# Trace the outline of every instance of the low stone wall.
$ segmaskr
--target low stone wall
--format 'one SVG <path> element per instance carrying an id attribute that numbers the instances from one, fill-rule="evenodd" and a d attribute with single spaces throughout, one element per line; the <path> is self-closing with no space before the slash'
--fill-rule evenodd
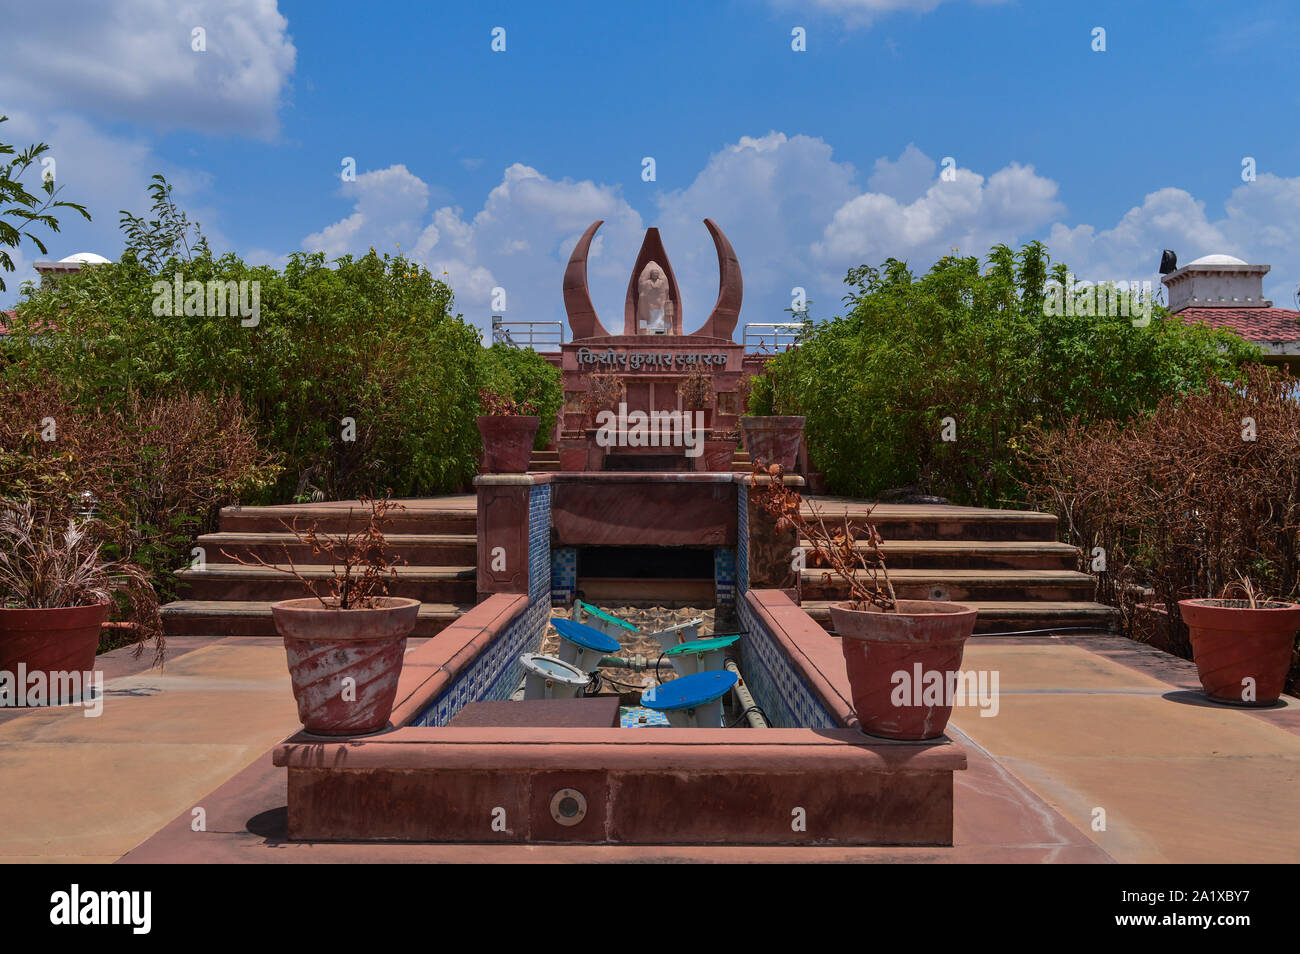
<path id="1" fill-rule="evenodd" d="M 966 768 L 965 751 L 950 742 L 896 743 L 869 738 L 856 729 L 836 644 L 781 591 L 748 591 L 740 603 L 752 629 L 741 649 L 751 688 L 778 725 L 801 726 L 765 729 L 600 729 L 493 727 L 458 728 L 444 725 L 468 701 L 497 697 L 518 684 L 512 669 L 520 644 L 541 631 L 548 600 L 531 603 L 522 595 L 495 595 L 408 657 L 392 731 L 364 737 L 326 741 L 300 733 L 275 749 L 274 762 L 289 771 L 289 832 L 292 839 L 668 844 L 861 845 L 951 845 L 954 772 Z"/>
<path id="2" fill-rule="evenodd" d="M 480 498 L 527 520 L 526 529 L 500 521 L 480 542 L 480 589 L 498 589 L 455 623 L 407 656 L 389 732 L 329 741 L 300 732 L 275 749 L 274 763 L 288 769 L 288 831 L 292 839 L 664 844 L 847 845 L 951 845 L 954 772 L 966 768 L 965 752 L 949 741 L 906 743 L 875 740 L 858 732 L 838 644 L 780 590 L 748 588 L 752 564 L 745 487 L 740 480 L 734 598 L 747 634 L 742 643 L 742 669 L 760 705 L 778 727 L 765 729 L 451 727 L 446 724 L 469 702 L 508 698 L 520 682 L 519 653 L 538 649 L 553 595 L 550 545 L 552 486 L 543 476 L 519 476 L 480 483 Z M 507 569 L 495 576 L 482 572 L 494 546 L 508 547 Z"/>
<path id="3" fill-rule="evenodd" d="M 409 728 L 352 744 L 307 745 L 292 740 L 276 751 L 276 764 L 289 767 L 289 834 L 299 840 L 378 840 L 490 843 L 546 842 L 551 843 L 823 845 L 947 845 L 952 843 L 952 771 L 965 768 L 965 754 L 956 746 L 889 745 L 870 742 L 856 730 L 762 730 Z M 577 817 L 557 812 L 567 798 Z"/>
<path id="4" fill-rule="evenodd" d="M 524 679 L 519 654 L 538 651 L 547 622 L 549 599 L 531 603 L 523 596 L 495 595 L 476 607 L 422 646 L 407 654 L 399 687 L 399 702 L 391 716 L 394 726 L 445 726 L 470 701 L 507 701 Z M 404 684 L 410 684 L 410 691 L 403 697 Z"/>
<path id="5" fill-rule="evenodd" d="M 741 668 L 752 695 L 775 727 L 858 728 L 858 723 L 850 702 L 844 662 L 837 638 L 830 636 L 781 590 L 747 590 L 736 608 L 745 634 L 741 642 Z"/>

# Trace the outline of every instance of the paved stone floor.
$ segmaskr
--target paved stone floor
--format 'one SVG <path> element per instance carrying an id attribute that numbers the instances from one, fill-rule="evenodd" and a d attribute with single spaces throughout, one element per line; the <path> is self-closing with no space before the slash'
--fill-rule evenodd
<path id="1" fill-rule="evenodd" d="M 88 720 L 79 706 L 0 712 L 0 862 L 239 861 L 270 863 L 344 861 L 821 861 L 1300 862 L 1300 703 L 1293 698 L 1274 710 L 1228 709 L 1200 700 L 1193 665 L 1118 637 L 1074 634 L 1031 640 L 977 638 L 968 645 L 965 668 L 998 673 L 1000 698 L 998 715 L 982 718 L 974 707 L 957 708 L 951 734 L 968 747 L 970 768 L 956 776 L 955 847 L 886 849 L 357 845 L 295 844 L 284 842 L 285 773 L 270 766 L 270 747 L 298 727 L 281 645 L 273 638 L 175 638 L 165 670 L 150 670 L 126 649 L 99 658 L 107 678 L 103 716 Z M 206 812 L 206 831 L 195 832 L 191 823 L 196 806 Z M 1105 810 L 1105 831 L 1092 830 L 1096 809 Z"/>
<path id="2" fill-rule="evenodd" d="M 1001 707 L 996 717 L 980 717 L 973 708 L 957 710 L 954 721 L 973 741 L 1118 862 L 1211 862 L 1271 863 L 1300 861 L 1300 702 L 1287 696 L 1279 707 L 1263 710 L 1220 706 L 1204 700 L 1192 664 L 1117 636 L 1065 639 L 1042 645 L 975 639 L 969 643 L 963 667 L 1000 672 Z M 1098 808 L 1105 812 L 1105 831 L 1092 830 Z"/>

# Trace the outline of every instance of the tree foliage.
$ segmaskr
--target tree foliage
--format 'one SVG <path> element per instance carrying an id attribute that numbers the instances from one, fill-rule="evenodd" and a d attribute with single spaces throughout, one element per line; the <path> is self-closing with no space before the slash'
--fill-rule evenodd
<path id="1" fill-rule="evenodd" d="M 2 273 L 16 271 L 9 249 L 18 249 L 23 239 L 28 239 L 43 255 L 48 254 L 47 248 L 35 230 L 39 225 L 54 233 L 60 232 L 60 223 L 51 210 L 59 208 L 71 209 L 90 221 L 91 215 L 81 204 L 56 199 L 62 187 L 56 188 L 54 175 L 43 175 L 41 189 L 45 194 L 44 200 L 28 192 L 21 180 L 28 171 L 49 149 L 48 144 L 40 143 L 28 146 L 22 153 L 16 153 L 15 147 L 0 141 L 0 156 L 14 156 L 9 162 L 0 163 L 0 292 L 7 291 Z M 0 114 L 0 124 L 9 118 Z"/>
<path id="2" fill-rule="evenodd" d="M 993 248 L 983 264 L 978 257 L 943 257 L 923 276 L 915 277 L 904 262 L 889 258 L 880 268 L 863 265 L 848 272 L 847 314 L 817 324 L 800 345 L 768 362 L 777 390 L 793 395 L 789 412 L 804 414 L 812 458 L 836 493 L 873 495 L 889 487 L 914 486 L 964 504 L 993 505 L 1017 495 L 1023 467 L 1018 454 L 1029 428 L 1052 427 L 1066 421 L 1124 420 L 1154 407 L 1161 397 L 1202 387 L 1207 375 L 1235 378 L 1240 362 L 1258 355 L 1258 349 L 1232 334 L 1186 324 L 1155 306 L 1149 325 L 1136 327 L 1131 316 L 1063 315 L 1045 307 L 1049 274 L 1064 275 L 1063 266 L 1052 267 L 1046 248 L 1035 241 L 1016 251 L 1002 244 Z"/>
<path id="3" fill-rule="evenodd" d="M 452 312 L 452 290 L 425 269 L 399 256 L 369 254 L 327 262 L 323 254 L 294 253 L 283 269 L 249 265 L 234 254 L 214 255 L 196 228 L 173 206 L 168 185 L 162 179 L 153 187 L 154 209 L 149 219 L 122 214 L 128 244 L 119 262 L 88 268 L 33 289 L 19 306 L 3 375 L 16 383 L 61 380 L 84 407 L 114 407 L 180 389 L 190 393 L 236 395 L 251 415 L 265 448 L 275 453 L 285 469 L 277 484 L 258 495 L 259 500 L 338 498 L 391 488 L 398 497 L 443 492 L 464 486 L 476 468 L 478 389 L 486 372 L 479 332 Z M 201 293 L 191 298 L 186 282 L 204 289 L 243 287 L 258 305 L 255 322 Z M 179 281 L 185 305 L 177 314 L 172 289 Z"/>

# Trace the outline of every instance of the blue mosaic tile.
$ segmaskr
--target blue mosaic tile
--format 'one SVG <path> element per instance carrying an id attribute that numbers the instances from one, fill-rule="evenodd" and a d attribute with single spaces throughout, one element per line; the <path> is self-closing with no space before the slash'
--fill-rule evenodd
<path id="1" fill-rule="evenodd" d="M 478 701 L 508 701 L 522 681 L 524 674 L 518 658 L 524 652 L 539 651 L 550 609 L 548 599 L 534 602 L 519 616 L 428 706 L 412 724 L 422 726 L 445 726 L 468 703 Z"/>
<path id="2" fill-rule="evenodd" d="M 535 602 L 545 599 L 549 605 L 549 591 L 551 587 L 551 566 L 550 541 L 551 519 L 551 488 L 549 484 L 538 484 L 530 488 L 529 507 L 529 600 Z"/>
<path id="3" fill-rule="evenodd" d="M 784 651 L 763 625 L 746 600 L 740 599 L 737 608 L 745 633 L 741 641 L 742 669 L 751 692 L 776 728 L 840 728 L 839 724 L 794 669 Z"/>
<path id="4" fill-rule="evenodd" d="M 715 585 L 715 601 L 719 610 L 725 613 L 729 613 L 734 610 L 736 598 L 736 552 L 730 548 L 715 548 L 714 553 Z"/>
<path id="5" fill-rule="evenodd" d="M 570 547 L 554 549 L 551 553 L 551 597 L 553 605 L 569 605 L 576 596 L 576 581 L 577 549 Z"/>
<path id="6" fill-rule="evenodd" d="M 738 487 L 738 526 L 736 554 L 736 583 L 738 594 L 743 595 L 749 587 L 748 546 L 748 515 L 747 486 L 741 483 Z"/>
<path id="7" fill-rule="evenodd" d="M 668 717 L 663 713 L 640 706 L 636 707 L 620 707 L 620 727 L 627 728 L 666 727 L 671 726 Z"/>

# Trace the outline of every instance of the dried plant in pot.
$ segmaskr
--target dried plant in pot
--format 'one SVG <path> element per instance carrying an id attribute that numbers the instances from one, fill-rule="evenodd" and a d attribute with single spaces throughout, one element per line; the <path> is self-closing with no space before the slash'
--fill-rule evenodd
<path id="1" fill-rule="evenodd" d="M 275 626 L 283 639 L 300 720 L 307 732 L 327 736 L 359 735 L 382 730 L 388 725 L 402 668 L 407 639 L 416 622 L 420 600 L 388 596 L 388 584 L 396 578 L 396 567 L 382 529 L 391 511 L 405 509 L 387 497 L 362 499 L 361 525 L 336 534 L 320 533 L 315 527 L 301 532 L 294 523 L 285 524 L 299 543 L 307 545 L 314 557 L 322 557 L 333 569 L 327 594 L 319 583 L 303 577 L 284 546 L 283 565 L 225 554 L 243 565 L 262 566 L 297 577 L 311 596 L 272 603 Z"/>
<path id="2" fill-rule="evenodd" d="M 527 471 L 540 420 L 534 404 L 528 401 L 518 402 L 495 391 L 484 389 L 479 393 L 481 408 L 484 413 L 476 418 L 483 443 L 483 472 L 491 474 L 500 473 L 523 473 Z"/>
<path id="3" fill-rule="evenodd" d="M 1261 597 L 1247 578 L 1242 578 L 1226 587 L 1219 598 L 1180 600 L 1179 605 L 1182 619 L 1188 626 L 1193 655 L 1202 687 L 1211 700 L 1238 706 L 1265 706 L 1274 704 L 1283 692 L 1300 623 L 1300 604 Z"/>
<path id="4" fill-rule="evenodd" d="M 587 418 L 588 458 L 586 470 L 601 471 L 608 448 L 598 426 L 603 412 L 614 412 L 626 399 L 626 385 L 621 375 L 613 373 L 592 373 L 585 376 L 585 389 L 582 405 Z"/>
<path id="5" fill-rule="evenodd" d="M 161 664 L 165 650 L 155 590 L 145 571 L 134 564 L 105 559 L 99 522 L 88 519 L 77 520 L 67 513 L 38 509 L 29 501 L 0 501 L 0 679 L 8 685 L 0 689 L 3 704 L 13 704 L 8 695 L 22 684 L 21 696 L 27 704 L 57 704 L 78 701 L 68 695 L 85 681 L 68 677 L 93 671 L 102 628 L 116 602 L 124 604 L 130 619 L 122 624 L 137 635 L 137 653 L 149 639 L 155 640 L 155 662 Z M 38 686 L 43 690 L 36 695 L 29 690 Z"/>
<path id="6" fill-rule="evenodd" d="M 756 466 L 752 500 L 776 521 L 778 531 L 797 530 L 809 569 L 822 568 L 828 582 L 833 574 L 847 585 L 851 599 L 829 605 L 833 627 L 841 642 L 854 708 L 863 732 L 889 739 L 922 740 L 942 737 L 952 712 L 953 694 L 966 642 L 973 630 L 978 610 L 952 601 L 898 600 L 887 571 L 879 532 L 870 522 L 855 526 L 845 515 L 839 523 L 828 525 L 824 514 L 783 481 L 784 469 L 774 464 L 765 469 Z"/>
<path id="7" fill-rule="evenodd" d="M 695 412 L 702 414 L 703 426 L 707 427 L 711 425 L 711 419 L 715 397 L 714 381 L 712 373 L 702 363 L 691 366 L 687 374 L 680 381 L 676 387 L 676 394 L 681 400 L 683 409 L 692 413 L 692 421 L 695 421 Z"/>

